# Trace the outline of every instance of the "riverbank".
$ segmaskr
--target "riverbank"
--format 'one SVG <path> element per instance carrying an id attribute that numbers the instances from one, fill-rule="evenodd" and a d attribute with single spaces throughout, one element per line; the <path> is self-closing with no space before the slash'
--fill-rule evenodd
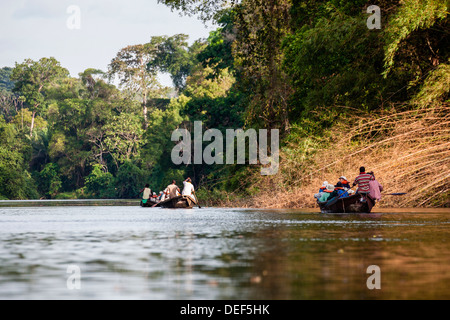
<path id="1" fill-rule="evenodd" d="M 246 189 L 248 195 L 242 195 L 242 190 L 235 192 L 222 192 L 202 193 L 203 202 L 218 206 L 265 208 L 313 208 L 317 206 L 314 196 L 324 181 L 335 184 L 340 176 L 346 176 L 350 182 L 358 175 L 360 166 L 365 166 L 368 171 L 373 171 L 377 179 L 384 187 L 384 194 L 397 193 L 408 193 L 403 196 L 385 196 L 376 206 L 383 208 L 397 208 L 416 207 L 431 208 L 450 208 L 450 128 L 450 105 L 443 104 L 436 106 L 420 106 L 414 109 L 384 111 L 377 113 L 349 112 L 343 108 L 338 122 L 320 136 L 301 136 L 301 127 L 293 127 L 290 136 L 281 151 L 280 169 L 278 175 L 262 177 L 256 170 L 244 183 L 252 187 Z"/>
<path id="2" fill-rule="evenodd" d="M 414 109 L 383 110 L 377 113 L 365 113 L 343 108 L 334 125 L 323 131 L 322 135 L 302 135 L 303 126 L 297 125 L 292 127 L 290 135 L 284 141 L 280 154 L 280 169 L 277 175 L 269 176 L 262 176 L 257 168 L 247 167 L 245 172 L 240 172 L 242 187 L 234 188 L 233 192 L 217 189 L 210 191 L 202 189 L 197 191 L 201 206 L 280 209 L 303 208 L 318 208 L 314 196 L 324 181 L 336 184 L 340 176 L 346 176 L 350 182 L 356 177 L 360 166 L 365 166 L 368 171 L 374 171 L 377 180 L 383 185 L 385 194 L 396 193 L 408 193 L 403 196 L 386 196 L 377 204 L 377 208 L 450 208 L 450 128 L 450 105 L 443 103 L 439 105 L 427 106 L 419 105 Z M 58 194 L 56 200 L 75 200 L 90 196 L 72 192 Z"/>

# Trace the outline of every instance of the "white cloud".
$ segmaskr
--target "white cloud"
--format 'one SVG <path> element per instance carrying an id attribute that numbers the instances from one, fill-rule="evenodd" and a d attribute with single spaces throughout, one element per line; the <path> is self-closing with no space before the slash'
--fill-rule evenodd
<path id="1" fill-rule="evenodd" d="M 59 14 L 61 8 L 64 8 L 64 5 L 62 1 L 57 2 L 50 0 L 20 0 L 15 2 L 16 6 L 12 15 L 12 17 L 18 20 L 29 19 L 47 19 L 58 18 Z"/>

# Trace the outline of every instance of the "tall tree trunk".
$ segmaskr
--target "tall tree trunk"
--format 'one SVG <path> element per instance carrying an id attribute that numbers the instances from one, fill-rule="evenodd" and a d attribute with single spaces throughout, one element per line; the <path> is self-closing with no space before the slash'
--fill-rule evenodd
<path id="1" fill-rule="evenodd" d="M 144 129 L 147 130 L 148 128 L 148 121 L 147 116 L 148 112 L 147 103 L 147 95 L 148 94 L 144 93 L 143 104 L 144 121 Z"/>
<path id="2" fill-rule="evenodd" d="M 146 104 L 143 105 L 144 121 L 144 129 L 147 130 L 148 128 L 148 122 L 147 117 L 148 109 L 146 105 Z"/>
<path id="3" fill-rule="evenodd" d="M 36 111 L 33 111 L 32 116 L 30 128 L 30 137 L 32 137 L 33 133 L 34 124 L 35 120 Z"/>

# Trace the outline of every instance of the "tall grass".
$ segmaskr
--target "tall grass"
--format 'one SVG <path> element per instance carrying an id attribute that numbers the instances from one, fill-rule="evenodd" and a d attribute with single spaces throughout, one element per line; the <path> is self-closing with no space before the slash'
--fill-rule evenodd
<path id="1" fill-rule="evenodd" d="M 387 207 L 450 207 L 449 191 L 450 186 L 450 106 L 444 103 L 439 105 L 427 106 L 412 110 L 400 111 L 393 110 L 377 114 L 357 114 L 338 123 L 331 130 L 331 140 L 326 148 L 320 149 L 310 157 L 305 156 L 305 145 L 289 146 L 283 150 L 280 175 L 266 178 L 254 177 L 263 188 L 259 194 L 246 201 L 246 205 L 252 207 L 279 208 L 310 207 L 318 206 L 313 196 L 325 180 L 335 184 L 340 176 L 345 175 L 351 182 L 356 177 L 361 166 L 365 166 L 368 171 L 374 171 L 377 180 L 383 185 L 385 194 L 391 193 L 406 192 L 406 197 L 384 196 L 378 206 Z M 349 123 L 353 124 L 349 129 Z"/>
<path id="2" fill-rule="evenodd" d="M 377 179 L 383 186 L 385 195 L 377 205 L 383 207 L 450 207 L 450 63 L 440 65 L 431 72 L 414 98 L 400 107 L 392 105 L 370 113 L 345 107 L 320 110 L 316 110 L 316 119 L 310 118 L 302 119 L 302 125 L 291 128 L 291 134 L 284 142 L 284 146 L 281 151 L 280 169 L 277 175 L 264 177 L 260 176 L 257 170 L 249 171 L 248 177 L 242 183 L 242 189 L 252 184 L 251 196 L 240 198 L 241 190 L 220 196 L 220 206 L 227 206 L 278 208 L 312 208 L 317 206 L 314 196 L 324 181 L 336 184 L 340 176 L 345 175 L 351 183 L 359 173 L 359 168 L 364 165 L 367 171 L 373 171 Z M 408 193 L 404 196 L 389 196 L 388 193 Z M 324 123 L 332 123 L 328 129 L 322 129 Z"/>

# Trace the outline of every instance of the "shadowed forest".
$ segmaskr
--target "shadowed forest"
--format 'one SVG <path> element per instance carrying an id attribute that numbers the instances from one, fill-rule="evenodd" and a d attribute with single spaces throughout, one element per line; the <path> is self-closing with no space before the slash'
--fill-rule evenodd
<path id="1" fill-rule="evenodd" d="M 34 61 L 30 59 L 0 68 L 0 199 L 134 199 L 147 182 L 156 193 L 162 190 L 174 179 L 179 183 L 188 177 L 192 178 L 202 205 L 278 208 L 315 207 L 314 195 L 325 180 L 335 183 L 342 174 L 352 181 L 361 165 L 373 171 L 387 192 L 408 192 L 402 198 L 386 197 L 379 204 L 388 207 L 450 207 L 450 104 L 450 44 L 449 5 L 447 0 L 349 0 L 247 0 L 237 1 L 159 0 L 176 12 L 214 24 L 216 29 L 205 39 L 190 39 L 184 34 L 152 36 L 147 43 L 132 44 L 113 54 L 107 70 L 87 69 L 74 78 L 53 56 Z M 171 159 L 173 131 L 179 128 L 192 130 L 194 121 L 202 121 L 205 129 L 280 129 L 280 169 L 275 176 L 260 176 L 261 165 L 175 165 Z M 373 4 L 381 9 L 380 29 L 369 28 L 368 21 L 373 14 L 366 9 Z M 157 81 L 160 73 L 170 74 L 174 87 L 165 87 Z"/>

